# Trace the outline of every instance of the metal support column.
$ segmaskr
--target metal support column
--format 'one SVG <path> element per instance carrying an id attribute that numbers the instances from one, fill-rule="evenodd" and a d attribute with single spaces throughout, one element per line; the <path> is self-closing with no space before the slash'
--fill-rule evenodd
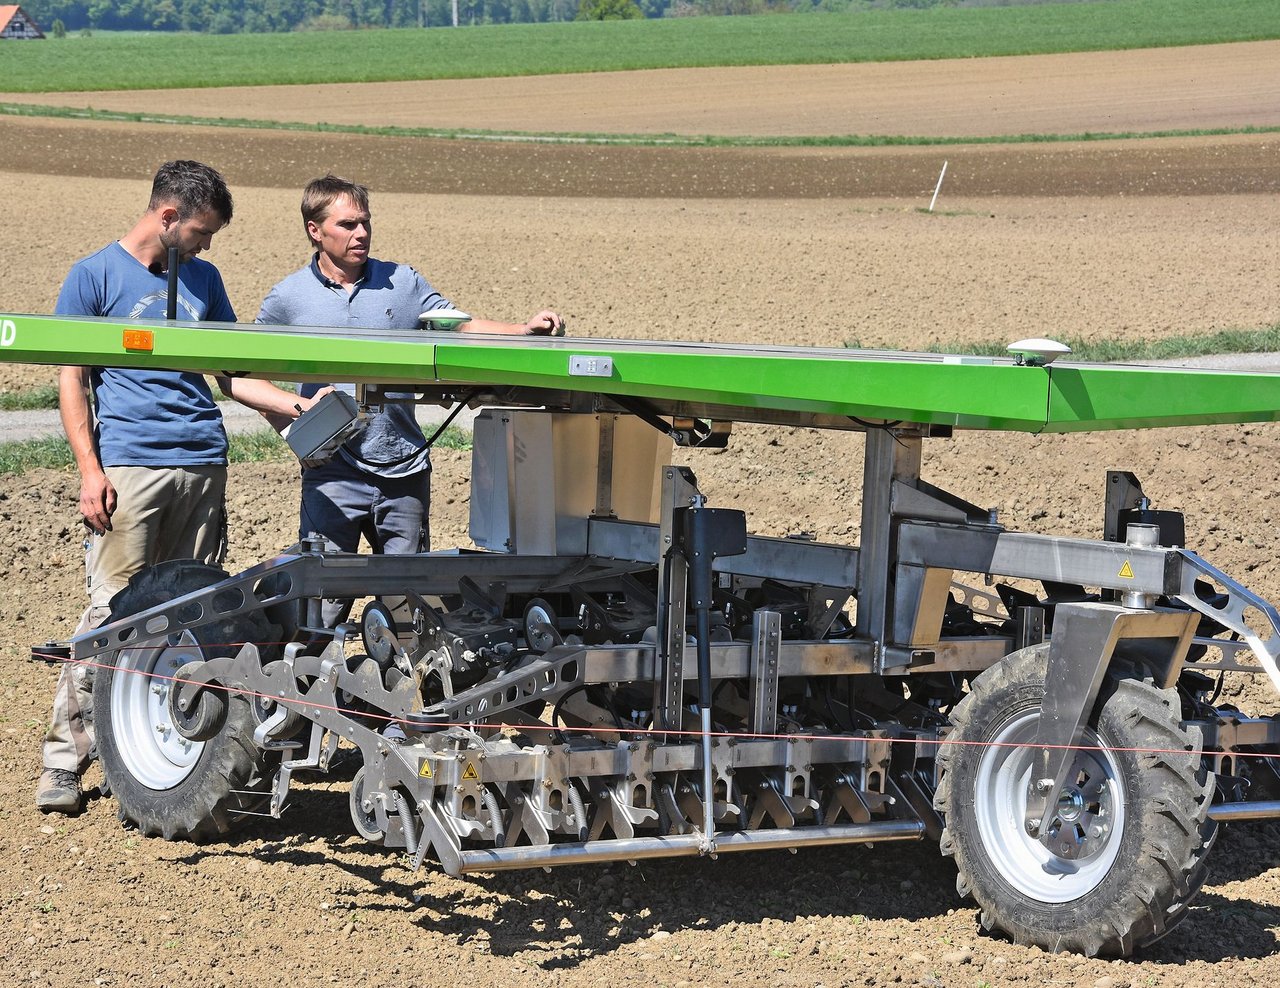
<path id="1" fill-rule="evenodd" d="M 654 678 L 654 729 L 679 731 L 682 723 L 684 667 L 686 637 L 687 562 L 682 555 L 674 550 L 678 535 L 676 512 L 694 505 L 699 496 L 694 474 L 685 467 L 667 466 L 663 471 L 660 530 L 657 634 L 658 638 L 657 668 Z"/>
<path id="2" fill-rule="evenodd" d="M 694 608 L 696 627 L 696 653 L 698 677 L 698 701 L 702 739 L 704 834 L 708 839 L 714 834 L 714 789 L 712 723 L 712 688 L 710 613 L 713 602 L 714 588 L 713 566 L 716 559 L 745 553 L 747 546 L 745 513 L 737 510 L 694 507 L 678 513 L 683 521 L 678 537 L 678 550 L 687 559 L 688 571 L 689 604 Z"/>
<path id="3" fill-rule="evenodd" d="M 890 575 L 895 552 L 892 518 L 894 481 L 898 481 L 912 486 L 918 481 L 921 458 L 921 439 L 917 436 L 904 436 L 886 428 L 868 430 L 866 434 L 856 619 L 856 633 L 858 638 L 875 642 L 877 646 L 877 668 L 883 670 L 886 658 L 884 650 L 890 626 Z"/>

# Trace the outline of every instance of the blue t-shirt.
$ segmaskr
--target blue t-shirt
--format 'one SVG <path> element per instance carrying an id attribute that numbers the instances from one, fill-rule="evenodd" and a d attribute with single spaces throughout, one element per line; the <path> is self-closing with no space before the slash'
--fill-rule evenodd
<path id="1" fill-rule="evenodd" d="M 348 293 L 342 285 L 327 278 L 320 270 L 315 256 L 310 263 L 274 285 L 264 301 L 255 322 L 272 325 L 289 326 L 376 329 L 402 331 L 418 329 L 421 312 L 452 306 L 411 266 L 367 258 L 364 277 Z M 413 404 L 387 404 L 379 415 L 374 415 L 361 435 L 339 451 L 347 465 L 362 472 L 390 478 L 407 476 L 430 468 L 429 454 L 421 428 L 417 425 Z M 316 393 L 323 385 L 304 384 L 299 392 L 308 397 Z M 334 384 L 334 388 L 354 395 L 354 384 Z"/>
<path id="2" fill-rule="evenodd" d="M 89 369 L 95 409 L 95 443 L 102 466 L 146 466 L 153 467 L 226 465 L 227 440 L 221 416 L 203 374 L 156 369 L 93 368 Z M 57 315 L 104 317 L 123 319 L 165 319 L 168 275 L 153 273 L 116 242 L 75 263 L 64 282 L 54 311 Z M 235 322 L 235 316 L 218 270 L 210 263 L 194 257 L 179 267 L 178 317 L 182 320 Z"/>

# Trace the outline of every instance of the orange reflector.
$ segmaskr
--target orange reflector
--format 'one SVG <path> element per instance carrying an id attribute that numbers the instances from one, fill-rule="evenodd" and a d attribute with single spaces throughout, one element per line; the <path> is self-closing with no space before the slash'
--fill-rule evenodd
<path id="1" fill-rule="evenodd" d="M 153 332 L 149 330 L 136 329 L 136 330 L 123 330 L 123 346 L 125 350 L 136 351 L 153 351 Z"/>

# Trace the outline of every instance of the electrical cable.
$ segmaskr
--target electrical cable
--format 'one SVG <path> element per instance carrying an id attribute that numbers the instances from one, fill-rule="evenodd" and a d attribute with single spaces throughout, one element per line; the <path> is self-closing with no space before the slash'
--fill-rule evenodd
<path id="1" fill-rule="evenodd" d="M 902 420 L 897 420 L 880 423 L 875 423 L 865 420 L 853 415 L 848 415 L 847 418 L 856 424 L 868 430 L 874 430 L 887 431 L 902 424 Z"/>
<path id="2" fill-rule="evenodd" d="M 558 745 L 565 743 L 565 737 L 559 726 L 559 716 L 564 702 L 570 697 L 586 689 L 588 684 L 582 683 L 561 695 L 553 706 L 551 718 L 552 735 Z"/>
<path id="3" fill-rule="evenodd" d="M 471 391 L 457 402 L 449 414 L 428 439 L 423 432 L 425 445 L 415 449 L 405 456 L 389 461 L 373 461 L 363 458 L 350 447 L 350 438 L 342 447 L 344 452 L 360 464 L 378 469 L 391 468 L 411 461 L 433 447 L 440 437 L 463 409 L 468 406 L 470 401 L 483 390 L 478 388 Z"/>

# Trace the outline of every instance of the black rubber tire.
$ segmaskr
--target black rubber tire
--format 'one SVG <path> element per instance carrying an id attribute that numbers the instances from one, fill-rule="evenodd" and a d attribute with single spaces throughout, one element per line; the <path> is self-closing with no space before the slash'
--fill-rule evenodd
<path id="1" fill-rule="evenodd" d="M 1011 749 L 989 744 L 1012 736 L 1012 731 L 1034 728 L 1044 698 L 1048 653 L 1047 643 L 1016 652 L 980 675 L 952 715 L 953 728 L 939 754 L 940 780 L 934 804 L 946 820 L 940 846 L 958 865 L 957 890 L 978 901 L 982 928 L 1007 934 L 1015 943 L 1094 956 L 1126 956 L 1163 936 L 1179 921 L 1206 878 L 1208 853 L 1216 836 L 1216 824 L 1208 815 L 1215 781 L 1196 752 L 1201 740 L 1180 727 L 1180 702 L 1175 690 L 1161 690 L 1135 674 L 1110 676 L 1101 691 L 1096 719 L 1083 744 L 1104 747 L 1110 768 L 1106 790 L 1116 829 L 1105 828 L 1096 873 L 1076 872 L 1067 881 L 1084 880 L 1047 895 L 1033 886 L 1042 876 L 1033 865 L 1019 870 L 1017 844 L 1039 853 L 1021 831 L 1026 774 L 1005 793 L 992 766 L 1019 756 L 997 754 Z M 1045 877 L 1067 863 L 1051 855 Z"/>
<path id="2" fill-rule="evenodd" d="M 242 814 L 258 810 L 269 799 L 266 790 L 277 756 L 263 751 L 253 741 L 254 720 L 251 701 L 233 682 L 225 696 L 226 713 L 217 732 L 205 742 L 191 764 L 174 784 L 153 788 L 130 767 L 140 764 L 138 754 L 121 748 L 136 743 L 138 726 L 116 725 L 125 708 L 112 702 L 118 677 L 139 678 L 127 668 L 133 659 L 127 646 L 104 657 L 95 677 L 94 694 L 97 745 L 106 778 L 119 804 L 120 819 L 147 834 L 174 840 L 208 840 L 229 832 L 248 819 Z M 193 560 L 172 560 L 139 572 L 112 601 L 111 621 L 127 617 L 187 593 L 207 587 L 228 577 L 222 569 Z M 250 613 L 196 628 L 194 632 L 204 658 L 236 653 L 241 642 L 257 642 L 266 662 L 278 648 L 280 630 L 259 613 Z M 127 679 L 121 685 L 128 692 Z"/>
<path id="3" fill-rule="evenodd" d="M 217 735 L 225 721 L 226 709 L 226 690 L 215 687 L 200 690 L 191 711 L 181 711 L 176 703 L 179 693 L 177 688 L 171 689 L 168 700 L 168 712 L 178 732 L 186 739 L 196 741 L 206 741 Z M 179 683 L 189 678 L 202 664 L 203 659 L 188 663 L 177 670 L 175 678 Z"/>

